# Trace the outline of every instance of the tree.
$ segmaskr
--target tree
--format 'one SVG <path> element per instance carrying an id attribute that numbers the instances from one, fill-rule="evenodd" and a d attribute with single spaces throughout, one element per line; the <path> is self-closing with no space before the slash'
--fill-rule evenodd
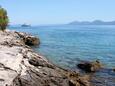
<path id="1" fill-rule="evenodd" d="M 7 12 L 4 8 L 0 7 L 0 30 L 4 31 L 6 28 L 8 24 L 9 20 L 7 14 Z"/>

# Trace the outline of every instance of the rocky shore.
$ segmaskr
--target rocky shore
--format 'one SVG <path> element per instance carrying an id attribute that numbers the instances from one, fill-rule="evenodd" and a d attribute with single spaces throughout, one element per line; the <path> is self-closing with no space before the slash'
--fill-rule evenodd
<path id="1" fill-rule="evenodd" d="M 40 44 L 40 43 L 39 39 L 35 37 L 28 34 L 14 31 L 10 31 L 6 30 L 8 31 L 0 31 L 0 86 L 90 86 L 89 79 L 89 77 L 87 76 L 82 75 L 79 73 L 61 68 L 55 65 L 48 61 L 45 57 L 41 56 L 33 51 L 30 46 L 38 44 Z"/>

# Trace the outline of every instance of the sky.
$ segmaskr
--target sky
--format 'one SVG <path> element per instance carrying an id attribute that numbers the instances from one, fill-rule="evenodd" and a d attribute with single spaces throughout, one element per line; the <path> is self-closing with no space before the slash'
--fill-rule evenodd
<path id="1" fill-rule="evenodd" d="M 98 20 L 111 21 L 115 20 L 115 0 L 0 0 L 0 5 L 7 10 L 11 25 L 12 24 L 22 24 L 24 23 L 36 25 L 49 24 L 65 24 L 74 21 L 89 21 Z"/>

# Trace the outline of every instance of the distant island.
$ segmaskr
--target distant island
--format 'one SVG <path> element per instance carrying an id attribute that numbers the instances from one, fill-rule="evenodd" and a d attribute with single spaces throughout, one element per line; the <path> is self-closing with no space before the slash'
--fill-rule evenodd
<path id="1" fill-rule="evenodd" d="M 71 25 L 115 25 L 115 21 L 109 21 L 107 22 L 99 20 L 95 20 L 91 22 L 89 21 L 80 21 L 82 22 L 78 21 L 74 21 L 68 24 Z"/>

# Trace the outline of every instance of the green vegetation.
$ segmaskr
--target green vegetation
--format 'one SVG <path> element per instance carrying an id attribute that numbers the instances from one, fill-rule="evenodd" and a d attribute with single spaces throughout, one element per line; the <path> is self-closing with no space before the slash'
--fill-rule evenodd
<path id="1" fill-rule="evenodd" d="M 4 31 L 6 28 L 8 24 L 9 20 L 7 14 L 7 12 L 4 8 L 0 7 L 0 30 Z"/>

